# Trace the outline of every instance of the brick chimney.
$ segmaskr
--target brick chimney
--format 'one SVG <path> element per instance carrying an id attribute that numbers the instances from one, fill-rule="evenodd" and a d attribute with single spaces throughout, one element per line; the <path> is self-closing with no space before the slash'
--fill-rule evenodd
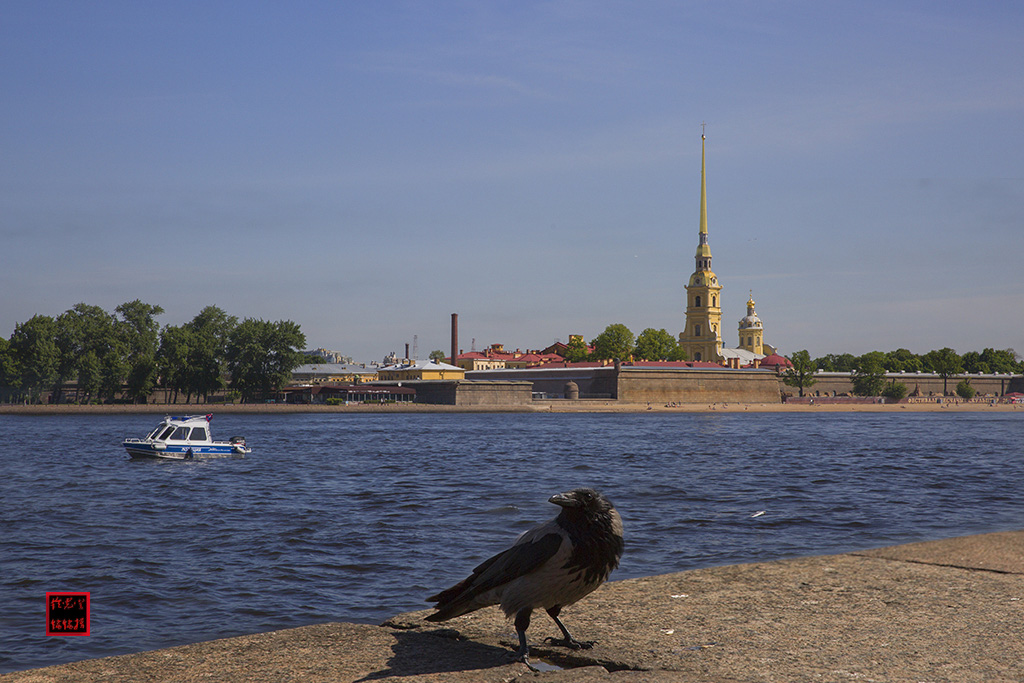
<path id="1" fill-rule="evenodd" d="M 451 365 L 457 365 L 458 337 L 458 313 L 451 313 Z"/>

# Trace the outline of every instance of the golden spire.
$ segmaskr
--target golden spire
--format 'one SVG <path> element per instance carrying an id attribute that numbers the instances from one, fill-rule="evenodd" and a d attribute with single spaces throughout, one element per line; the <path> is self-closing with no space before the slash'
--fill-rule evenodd
<path id="1" fill-rule="evenodd" d="M 699 232 L 702 234 L 707 234 L 707 212 L 706 189 L 705 156 L 705 139 L 704 128 L 706 124 L 702 123 L 702 136 L 701 179 L 700 216 Z"/>
<path id="2" fill-rule="evenodd" d="M 706 124 L 702 123 L 701 187 L 700 206 L 699 241 L 696 254 L 697 270 L 710 270 L 711 264 L 711 254 L 708 242 L 707 215 L 706 184 L 705 161 L 705 142 L 704 127 Z"/>

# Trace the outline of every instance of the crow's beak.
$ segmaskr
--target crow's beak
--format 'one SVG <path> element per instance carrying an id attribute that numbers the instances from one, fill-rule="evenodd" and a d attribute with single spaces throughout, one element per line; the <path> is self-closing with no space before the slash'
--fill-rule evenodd
<path id="1" fill-rule="evenodd" d="M 576 497 L 565 493 L 561 493 L 552 496 L 549 500 L 549 502 L 560 506 L 564 508 L 567 507 L 578 507 L 580 504 Z"/>

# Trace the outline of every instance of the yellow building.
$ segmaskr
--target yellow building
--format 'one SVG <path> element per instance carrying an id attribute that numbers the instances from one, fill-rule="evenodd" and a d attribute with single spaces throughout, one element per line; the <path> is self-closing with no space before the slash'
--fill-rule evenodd
<path id="1" fill-rule="evenodd" d="M 720 292 L 722 287 L 711 267 L 712 258 L 708 240 L 705 159 L 705 137 L 702 133 L 701 183 L 699 239 L 695 257 L 696 267 L 685 288 L 687 300 L 685 329 L 679 334 L 679 342 L 690 361 L 720 362 L 722 345 Z"/>
<path id="2" fill-rule="evenodd" d="M 379 369 L 378 374 L 379 380 L 384 381 L 437 380 L 460 380 L 465 378 L 465 369 L 450 364 L 425 360 L 415 360 L 386 366 Z"/>
<path id="3" fill-rule="evenodd" d="M 739 343 L 738 348 L 752 352 L 759 355 L 764 355 L 763 328 L 762 322 L 756 314 L 755 309 L 755 302 L 751 296 L 747 303 L 747 315 L 739 321 L 738 331 L 739 339 Z"/>
<path id="4" fill-rule="evenodd" d="M 487 370 L 503 369 L 506 367 L 505 360 L 491 357 L 479 352 L 461 353 L 457 359 L 456 365 L 461 368 L 468 371 Z"/>

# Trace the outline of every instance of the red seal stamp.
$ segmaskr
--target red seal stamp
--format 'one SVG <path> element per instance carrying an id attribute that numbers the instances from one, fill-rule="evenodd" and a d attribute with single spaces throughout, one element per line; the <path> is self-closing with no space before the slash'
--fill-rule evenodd
<path id="1" fill-rule="evenodd" d="M 90 636 L 90 592 L 46 592 L 46 636 Z"/>

